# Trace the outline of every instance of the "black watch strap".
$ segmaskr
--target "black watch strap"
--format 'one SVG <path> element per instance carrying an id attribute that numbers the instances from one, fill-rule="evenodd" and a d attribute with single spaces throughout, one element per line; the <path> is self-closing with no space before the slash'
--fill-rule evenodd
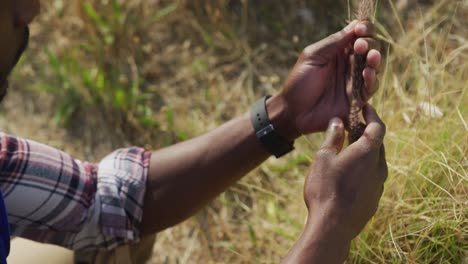
<path id="1" fill-rule="evenodd" d="M 278 134 L 270 120 L 267 113 L 266 104 L 266 100 L 272 96 L 265 96 L 265 97 L 257 101 L 252 107 L 250 112 L 251 120 L 253 126 L 257 137 L 262 143 L 267 150 L 269 152 L 278 158 L 288 153 L 294 149 L 293 142 L 288 142 Z"/>

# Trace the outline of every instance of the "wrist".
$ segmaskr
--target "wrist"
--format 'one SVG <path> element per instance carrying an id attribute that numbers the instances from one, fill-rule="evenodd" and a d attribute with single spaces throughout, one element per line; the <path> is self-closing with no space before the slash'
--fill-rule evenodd
<path id="1" fill-rule="evenodd" d="M 289 111 L 287 103 L 285 99 L 279 94 L 267 99 L 266 106 L 268 115 L 271 122 L 281 137 L 282 137 L 288 142 L 292 142 L 302 135 L 297 131 L 295 121 L 293 115 Z"/>
<path id="2" fill-rule="evenodd" d="M 351 241 L 342 237 L 338 232 L 333 231 L 325 221 L 321 223 L 314 222 L 313 220 L 308 219 L 307 223 L 301 235 L 282 262 L 283 264 L 290 263 L 298 264 L 307 263 L 329 263 L 333 264 L 343 263 L 348 256 Z"/>
<path id="3" fill-rule="evenodd" d="M 342 263 L 347 259 L 349 252 L 351 240 L 347 239 L 341 235 L 337 227 L 336 229 L 326 221 L 320 223 L 307 221 L 308 222 L 298 242 L 300 248 L 301 248 L 306 252 L 302 254 L 300 263 Z"/>
<path id="4" fill-rule="evenodd" d="M 347 235 L 346 231 L 341 224 L 332 217 L 323 215 L 317 216 L 313 216 L 309 215 L 305 228 L 305 232 L 316 239 L 324 241 L 331 241 L 340 242 L 337 244 L 349 244 L 352 239 Z"/>
<path id="5" fill-rule="evenodd" d="M 343 227 L 333 216 L 318 214 L 313 216 L 309 214 L 303 234 L 301 237 L 309 248 L 321 263 L 341 263 L 347 259 L 351 242 L 351 239 L 346 234 L 346 232 Z"/>

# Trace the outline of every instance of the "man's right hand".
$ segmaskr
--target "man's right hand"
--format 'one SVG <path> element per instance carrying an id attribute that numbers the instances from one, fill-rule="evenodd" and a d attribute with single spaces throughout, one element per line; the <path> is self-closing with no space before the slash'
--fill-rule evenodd
<path id="1" fill-rule="evenodd" d="M 345 138 L 343 122 L 337 118 L 331 119 L 326 135 L 325 140 L 315 159 L 310 172 L 306 179 L 304 193 L 305 202 L 309 211 L 307 224 L 301 236 L 289 253 L 284 262 L 289 263 L 341 263 L 347 257 L 350 241 L 359 234 L 376 211 L 388 173 L 383 142 L 385 131 L 385 126 L 375 111 L 370 105 L 365 105 L 364 114 L 367 125 L 365 132 L 359 140 L 342 151 Z"/>
<path id="2" fill-rule="evenodd" d="M 335 223 L 336 229 L 341 231 L 346 239 L 352 239 L 360 233 L 370 218 L 374 215 L 383 191 L 383 186 L 388 174 L 383 141 L 386 128 L 374 109 L 368 104 L 363 110 L 367 125 L 364 133 L 359 140 L 342 151 L 344 140 L 344 127 L 342 121 L 336 118 L 331 120 L 324 143 L 317 154 L 310 173 L 306 179 L 304 195 L 311 219 L 326 214 L 328 224 Z"/>

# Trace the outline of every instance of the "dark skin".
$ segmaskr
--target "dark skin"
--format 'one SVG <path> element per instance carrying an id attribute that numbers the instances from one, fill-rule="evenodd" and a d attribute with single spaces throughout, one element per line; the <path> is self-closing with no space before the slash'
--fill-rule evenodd
<path id="1" fill-rule="evenodd" d="M 5 97 L 8 86 L 7 78 L 18 61 L 20 57 L 27 47 L 29 35 L 28 24 L 31 23 L 35 16 L 39 13 L 40 5 L 38 0 L 18 0 L 16 1 L 9 0 L 0 2 L 0 36 L 4 36 L 4 40 L 0 42 L 0 101 Z"/>
<path id="2" fill-rule="evenodd" d="M 256 138 L 248 114 L 229 122 L 215 130 L 198 138 L 154 152 L 151 162 L 147 192 L 145 198 L 145 205 L 151 205 L 152 210 L 143 216 L 142 228 L 143 233 L 152 234 L 174 225 L 186 219 L 251 170 L 255 168 L 269 156 Z M 350 81 L 349 52 L 353 49 L 366 54 L 369 45 L 367 41 L 374 31 L 371 24 L 353 22 L 346 31 L 341 31 L 320 42 L 306 48 L 293 69 L 281 92 L 267 101 L 267 110 L 274 125 L 283 137 L 292 142 L 301 135 L 325 130 L 329 120 L 334 117 L 345 119 L 349 110 L 349 103 L 346 89 Z M 380 62 L 380 53 L 375 50 L 368 55 L 368 71 L 375 72 Z M 366 78 L 366 88 L 363 92 L 369 98 L 376 90 L 374 74 L 372 78 Z"/>
<path id="3" fill-rule="evenodd" d="M 374 212 L 382 190 L 383 180 L 373 181 L 386 175 L 386 166 L 382 142 L 384 127 L 374 110 L 366 105 L 366 118 L 368 126 L 363 137 L 344 151 L 340 152 L 344 141 L 344 126 L 341 120 L 345 120 L 349 110 L 349 94 L 352 53 L 367 54 L 367 67 L 363 72 L 365 86 L 362 92 L 365 99 L 370 98 L 378 88 L 376 73 L 382 58 L 374 40 L 375 29 L 370 23 L 354 21 L 343 30 L 306 48 L 291 72 L 282 90 L 267 101 L 267 110 L 274 127 L 286 140 L 292 141 L 303 134 L 325 131 L 330 120 L 334 120 L 328 131 L 324 146 L 319 153 L 306 180 L 305 196 L 309 217 L 303 233 L 284 261 L 292 263 L 338 263 L 346 257 L 350 241 L 360 232 Z M 144 201 L 144 210 L 141 229 L 143 235 L 150 235 L 182 222 L 270 156 L 256 138 L 247 113 L 200 137 L 156 151 L 152 154 Z M 0 42 L 0 77 L 5 79 L 15 63 L 15 54 L 21 53 L 26 27 L 39 12 L 39 0 L 9 0 L 0 2 L 0 35 L 9 40 Z M 328 245 L 332 245 L 342 253 L 330 252 Z M 369 193 L 378 186 L 378 195 Z"/>
<path id="4" fill-rule="evenodd" d="M 341 119 L 335 118 L 330 121 L 323 144 L 317 153 L 310 172 L 305 181 L 304 197 L 308 210 L 308 219 L 305 227 L 300 237 L 284 259 L 282 263 L 342 263 L 348 255 L 350 242 L 359 234 L 376 211 L 388 173 L 383 142 L 385 131 L 385 126 L 375 111 L 370 105 L 365 105 L 364 114 L 367 125 L 365 132 L 359 140 L 343 150 L 345 138 L 344 125 Z"/>
<path id="5" fill-rule="evenodd" d="M 287 80 L 281 93 L 289 106 L 290 115 L 294 117 L 294 126 L 298 133 L 305 134 L 325 131 L 329 120 L 334 117 L 339 117 L 345 120 L 349 112 L 349 104 L 348 99 L 351 92 L 351 67 L 353 58 L 351 51 L 358 54 L 367 54 L 367 66 L 364 71 L 365 87 L 361 93 L 366 100 L 374 94 L 378 86 L 376 75 L 381 59 L 381 55 L 377 50 L 379 46 L 377 41 L 371 37 L 375 35 L 375 28 L 371 23 L 354 21 L 349 26 L 354 29 L 356 34 L 349 34 L 344 30 L 332 35 L 321 41 L 306 47 L 296 63 Z"/>

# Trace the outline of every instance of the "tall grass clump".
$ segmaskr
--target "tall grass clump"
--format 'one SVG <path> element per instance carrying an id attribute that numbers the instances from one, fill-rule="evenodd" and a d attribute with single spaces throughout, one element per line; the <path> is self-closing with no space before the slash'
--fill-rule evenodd
<path id="1" fill-rule="evenodd" d="M 382 263 L 462 263 L 467 258 L 467 212 L 467 166 L 468 138 L 466 121 L 467 109 L 467 91 L 468 66 L 466 61 L 468 44 L 461 35 L 466 31 L 462 25 L 468 11 L 462 2 L 441 1 L 424 10 L 418 8 L 409 11 L 413 16 L 410 20 L 402 22 L 392 35 L 381 25 L 381 40 L 388 44 L 388 54 L 380 94 L 373 100 L 390 129 L 386 139 L 387 157 L 390 169 L 390 176 L 379 211 L 364 233 L 355 242 L 349 263 L 377 262 Z M 397 26 L 400 18 L 395 14 L 393 21 Z"/>
<path id="2" fill-rule="evenodd" d="M 18 83 L 34 87 L 39 98 L 49 97 L 52 103 L 38 107 L 69 126 L 72 134 L 78 124 L 109 140 L 119 135 L 132 143 L 153 147 L 160 147 L 201 134 L 246 111 L 257 97 L 278 92 L 302 49 L 307 45 L 339 29 L 352 14 L 345 11 L 349 1 L 236 1 L 221 0 L 209 1 L 152 1 L 136 0 L 122 1 L 48 1 L 38 23 L 34 25 L 30 51 L 20 70 L 34 76 L 33 80 L 16 78 Z M 385 142 L 387 159 L 390 171 L 378 212 L 361 235 L 353 243 L 348 263 L 464 263 L 468 253 L 468 174 L 468 130 L 467 119 L 468 49 L 466 21 L 468 6 L 464 0 L 418 1 L 414 0 L 402 1 L 378 1 L 373 19 L 377 27 L 385 58 L 380 75 L 380 90 L 371 101 L 388 127 Z M 278 263 L 301 232 L 306 215 L 302 192 L 304 178 L 322 139 L 322 135 L 312 135 L 297 141 L 295 152 L 280 160 L 271 159 L 208 205 L 191 220 L 158 235 L 151 263 Z M 81 145 L 87 140 L 79 137 Z"/>
<path id="3" fill-rule="evenodd" d="M 194 135 L 193 130 L 184 128 L 172 117 L 178 112 L 179 98 L 184 99 L 181 108 L 212 112 L 212 102 L 219 101 L 218 92 L 210 93 L 210 87 L 226 81 L 221 78 L 236 82 L 241 75 L 251 91 L 245 103 L 255 97 L 257 82 L 262 70 L 254 69 L 257 63 L 270 63 L 278 57 L 291 62 L 291 57 L 281 54 L 259 58 L 258 54 L 271 42 L 273 47 L 285 47 L 293 37 L 297 46 L 307 43 L 306 35 L 317 34 L 316 39 L 325 35 L 334 23 L 318 29 L 297 27 L 297 23 L 306 22 L 308 26 L 325 17 L 338 22 L 339 16 L 330 16 L 337 8 L 332 5 L 325 6 L 315 2 L 308 7 L 295 3 L 261 3 L 223 0 L 215 1 L 122 1 L 74 0 L 69 2 L 59 1 L 44 4 L 43 13 L 39 19 L 36 30 L 40 44 L 32 47 L 39 56 L 31 56 L 27 61 L 51 66 L 39 69 L 36 73 L 48 82 L 35 81 L 31 86 L 40 91 L 53 94 L 54 119 L 59 123 L 71 128 L 71 132 L 78 130 L 73 124 L 78 122 L 86 126 L 102 125 L 106 127 L 117 127 L 117 134 L 141 144 L 158 141 L 157 146 L 167 145 Z M 236 114 L 232 106 L 223 117 L 224 121 Z M 290 28 L 298 28 L 296 36 L 287 36 Z M 260 27 L 250 27 L 250 23 L 257 23 Z M 191 96 L 193 102 L 184 100 Z M 205 97 L 199 97 L 197 93 L 202 93 Z M 193 113 L 200 116 L 205 113 Z M 275 32 L 276 38 L 270 33 Z"/>
<path id="4" fill-rule="evenodd" d="M 464 19 L 468 14 L 467 6 L 461 1 L 442 1 L 423 5 L 416 2 L 379 2 L 375 20 L 383 46 L 385 60 L 380 77 L 381 89 L 372 101 L 388 127 L 386 140 L 387 158 L 390 170 L 389 177 L 379 210 L 366 229 L 353 243 L 348 263 L 463 263 L 467 256 L 468 207 L 467 200 L 468 184 L 467 165 L 468 139 L 466 119 L 468 102 L 467 95 L 468 71 Z M 298 142 L 297 151 L 284 160 L 270 160 L 200 213 L 194 221 L 168 231 L 157 242 L 155 248 L 155 262 L 166 259 L 175 260 L 174 254 L 180 250 L 200 261 L 234 263 L 277 263 L 300 233 L 306 216 L 301 193 L 304 177 L 315 152 L 320 144 L 321 136 L 316 134 Z M 268 92 L 277 91 L 282 83 L 275 78 L 279 73 L 279 80 L 283 80 L 288 70 L 282 71 L 272 65 L 268 74 L 259 74 L 260 88 Z M 162 257 L 157 254 L 169 243 L 188 236 L 187 243 Z"/>

